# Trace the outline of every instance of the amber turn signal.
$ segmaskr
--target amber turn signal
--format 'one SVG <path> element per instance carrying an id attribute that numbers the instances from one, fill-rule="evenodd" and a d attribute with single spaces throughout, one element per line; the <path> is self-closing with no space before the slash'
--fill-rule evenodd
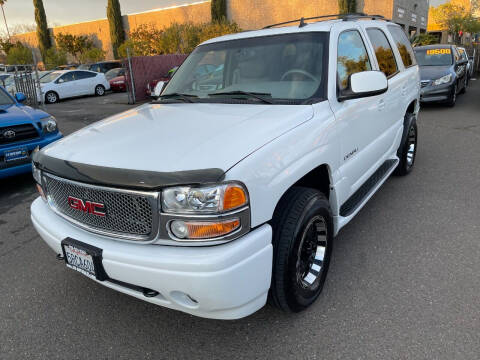
<path id="1" fill-rule="evenodd" d="M 231 220 L 215 222 L 206 222 L 184 221 L 176 220 L 171 223 L 170 228 L 172 232 L 177 238 L 187 240 L 193 240 L 217 238 L 227 235 L 240 228 L 240 219 L 231 219 Z"/>
<path id="2" fill-rule="evenodd" d="M 227 221 L 214 223 L 209 223 L 207 222 L 203 223 L 187 222 L 186 225 L 188 229 L 189 239 L 200 239 L 215 238 L 227 235 L 240 227 L 240 221 L 237 219 Z"/>
<path id="3" fill-rule="evenodd" d="M 247 204 L 247 196 L 244 189 L 237 185 L 228 185 L 225 190 L 223 204 L 223 210 L 225 211 L 232 210 L 238 208 Z"/>

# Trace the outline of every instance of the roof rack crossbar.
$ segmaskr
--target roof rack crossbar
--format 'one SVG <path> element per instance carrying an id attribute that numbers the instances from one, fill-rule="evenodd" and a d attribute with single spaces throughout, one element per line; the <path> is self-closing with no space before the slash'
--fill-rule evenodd
<path id="1" fill-rule="evenodd" d="M 307 21 L 311 20 L 326 19 L 331 18 L 342 19 L 345 21 L 350 21 L 365 18 L 369 18 L 375 20 L 387 20 L 383 16 L 379 15 L 369 15 L 362 13 L 352 13 L 348 14 L 332 14 L 306 18 L 302 17 L 302 18 L 266 26 L 262 29 L 268 29 L 279 26 L 286 25 L 298 22 L 300 28 L 308 25 Z"/>

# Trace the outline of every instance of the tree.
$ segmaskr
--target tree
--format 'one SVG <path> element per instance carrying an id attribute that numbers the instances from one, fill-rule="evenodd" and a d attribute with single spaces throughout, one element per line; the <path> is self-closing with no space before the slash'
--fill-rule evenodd
<path id="1" fill-rule="evenodd" d="M 459 32 L 477 33 L 476 32 L 480 31 L 480 21 L 474 17 L 473 12 L 478 6 L 478 2 L 475 1 L 471 4 L 465 4 L 462 2 L 450 2 L 443 4 L 431 9 L 431 13 L 434 20 L 441 28 L 446 29 L 449 33 L 453 35 L 455 43 L 459 41 Z"/>
<path id="2" fill-rule="evenodd" d="M 212 0 L 211 3 L 211 16 L 212 22 L 221 22 L 226 20 L 227 18 L 227 9 L 226 0 Z"/>
<path id="3" fill-rule="evenodd" d="M 4 20 L 7 33 L 9 39 L 10 39 L 10 35 L 8 26 L 5 14 L 4 7 L 5 4 L 7 0 L 0 0 L 0 5 L 1 7 Z"/>
<path id="4" fill-rule="evenodd" d="M 40 51 L 45 60 L 45 55 L 48 49 L 50 49 L 52 45 L 48 28 L 46 16 L 42 0 L 33 0 L 33 4 L 35 9 L 35 19 L 37 26 L 37 35 Z"/>
<path id="5" fill-rule="evenodd" d="M 125 35 L 122 18 L 120 5 L 119 0 L 108 0 L 107 11 L 107 15 L 109 23 L 110 32 L 110 36 L 112 44 L 114 57 L 118 59 L 118 49 L 121 44 L 125 41 Z"/>
<path id="6" fill-rule="evenodd" d="M 173 23 L 162 31 L 151 25 L 144 25 L 140 26 L 134 31 L 129 34 L 129 39 L 119 47 L 119 55 L 126 58 L 126 49 L 129 48 L 132 56 L 146 56 L 168 54 L 187 54 L 193 51 L 198 44 L 212 38 L 241 31 L 237 24 L 224 21 L 223 22 L 200 24 L 187 23 L 183 24 Z"/>
<path id="7" fill-rule="evenodd" d="M 426 33 L 422 33 L 414 36 L 411 40 L 411 42 L 414 47 L 418 46 L 422 46 L 434 44 L 437 44 L 439 41 L 438 37 L 431 34 Z"/>
<path id="8" fill-rule="evenodd" d="M 22 44 L 20 43 L 16 43 L 9 51 L 7 55 L 7 63 L 10 64 L 15 65 L 19 65 L 32 64 L 33 62 L 32 50 L 26 47 Z"/>
<path id="9" fill-rule="evenodd" d="M 56 68 L 58 66 L 63 65 L 67 63 L 67 56 L 65 52 L 56 50 L 56 49 L 52 47 L 46 51 L 44 63 L 47 70 Z"/>
<path id="10" fill-rule="evenodd" d="M 55 36 L 56 43 L 59 50 L 69 54 L 73 56 L 78 63 L 81 54 L 94 47 L 92 42 L 87 36 L 81 35 L 80 36 L 68 34 L 59 33 L 59 34 Z"/>
<path id="11" fill-rule="evenodd" d="M 356 13 L 357 3 L 356 5 L 356 0 L 338 0 L 339 13 L 342 14 Z"/>
<path id="12" fill-rule="evenodd" d="M 102 50 L 98 48 L 93 47 L 84 51 L 80 54 L 80 61 L 83 63 L 93 63 L 101 61 L 105 59 L 105 51 Z"/>

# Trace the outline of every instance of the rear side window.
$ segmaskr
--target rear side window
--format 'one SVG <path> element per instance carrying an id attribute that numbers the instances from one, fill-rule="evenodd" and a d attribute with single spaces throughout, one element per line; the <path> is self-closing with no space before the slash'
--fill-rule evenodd
<path id="1" fill-rule="evenodd" d="M 355 30 L 349 30 L 351 31 L 346 31 L 340 34 L 338 42 L 337 67 L 338 85 L 340 90 L 344 90 L 348 87 L 349 77 L 355 73 L 371 70 L 371 65 L 365 45 L 359 32 Z"/>
<path id="2" fill-rule="evenodd" d="M 398 68 L 392 48 L 390 44 L 383 31 L 379 29 L 371 28 L 373 29 L 367 29 L 367 33 L 370 40 L 374 48 L 376 57 L 379 65 L 380 70 L 388 77 L 392 76 L 398 72 Z"/>
<path id="3" fill-rule="evenodd" d="M 75 73 L 75 77 L 77 80 L 81 80 L 91 78 L 97 76 L 97 74 L 95 73 L 83 71 L 76 71 Z"/>
<path id="4" fill-rule="evenodd" d="M 400 27 L 396 26 L 389 25 L 388 27 L 391 34 L 396 44 L 401 56 L 403 63 L 405 67 L 409 67 L 415 65 L 416 65 L 416 61 L 414 53 L 411 45 L 405 33 Z"/>

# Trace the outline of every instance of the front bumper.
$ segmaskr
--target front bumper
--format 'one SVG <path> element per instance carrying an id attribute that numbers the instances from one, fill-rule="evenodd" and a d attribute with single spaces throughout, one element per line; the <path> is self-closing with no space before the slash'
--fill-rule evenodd
<path id="1" fill-rule="evenodd" d="M 428 102 L 441 102 L 449 100 L 452 95 L 454 88 L 453 83 L 447 84 L 437 86 L 433 86 L 429 85 L 421 89 L 420 97 L 420 101 L 425 103 Z"/>
<path id="2" fill-rule="evenodd" d="M 116 282 L 106 280 L 99 283 L 113 289 L 146 301 L 201 317 L 220 319 L 236 319 L 250 315 L 265 305 L 270 284 L 272 267 L 272 247 L 271 243 L 272 231 L 270 225 L 264 225 L 236 240 L 226 244 L 208 247 L 180 247 L 129 243 L 111 239 L 82 230 L 55 214 L 44 201 L 39 198 L 31 206 L 31 216 L 33 224 L 40 235 L 56 254 L 62 254 L 61 241 L 68 237 L 103 249 L 103 266 L 108 277 Z M 141 292 L 120 284 L 120 282 L 157 291 L 160 295 L 153 297 L 147 297 Z M 196 303 L 189 299 L 195 299 Z"/>
<path id="3" fill-rule="evenodd" d="M 8 146 L 0 147 L 0 179 L 8 177 L 22 174 L 27 173 L 32 171 L 31 162 L 31 154 L 35 148 L 39 147 L 40 149 L 55 141 L 57 141 L 64 136 L 59 132 L 58 133 L 40 138 L 32 141 L 10 144 Z M 19 149 L 21 148 L 27 148 L 30 154 L 29 158 L 20 161 L 7 164 L 4 159 L 6 152 L 12 150 Z"/>

